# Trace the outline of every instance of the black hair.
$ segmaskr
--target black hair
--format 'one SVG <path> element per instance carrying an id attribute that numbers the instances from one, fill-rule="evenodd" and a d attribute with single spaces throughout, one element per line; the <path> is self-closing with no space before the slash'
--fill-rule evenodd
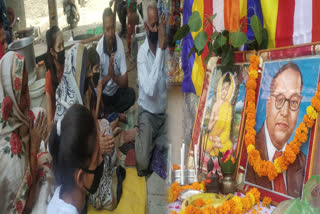
<path id="1" fill-rule="evenodd" d="M 105 8 L 103 14 L 102 18 L 103 22 L 104 25 L 104 21 L 106 17 L 112 17 L 113 21 L 115 21 L 114 18 L 114 13 L 113 13 L 111 8 L 109 7 L 107 8 Z"/>
<path id="2" fill-rule="evenodd" d="M 57 133 L 57 124 L 54 125 L 49 138 L 49 149 L 53 159 L 52 164 L 53 172 L 54 172 L 57 184 L 62 186 L 61 189 L 61 193 L 71 190 L 75 185 L 75 181 L 74 176 L 77 169 L 82 168 L 88 168 L 90 161 L 92 157 L 97 140 L 97 130 L 94 118 L 90 111 L 80 104 L 75 104 L 67 110 L 61 123 L 61 130 L 60 137 Z"/>
<path id="3" fill-rule="evenodd" d="M 99 55 L 94 47 L 92 47 L 88 49 L 88 61 L 92 67 L 95 65 L 99 65 L 100 63 L 100 59 Z"/>
<path id="4" fill-rule="evenodd" d="M 301 71 L 298 65 L 292 62 L 290 62 L 282 66 L 273 78 L 270 85 L 270 91 L 273 91 L 274 89 L 274 84 L 277 77 L 286 70 L 289 69 L 291 69 L 297 72 L 298 72 L 298 73 L 300 77 L 301 82 L 300 91 L 302 91 L 303 85 L 303 80 Z"/>
<path id="5" fill-rule="evenodd" d="M 54 50 L 54 46 L 57 38 L 57 33 L 60 32 L 60 31 L 59 27 L 55 26 L 52 26 L 46 33 L 47 49 L 47 53 L 45 61 L 46 62 L 46 66 L 48 67 L 51 74 L 52 84 L 53 90 L 53 94 L 55 94 L 56 90 L 56 89 L 59 83 L 58 80 L 57 73 L 56 69 L 54 65 L 54 59 L 52 55 L 51 54 L 50 49 L 53 48 Z"/>
<path id="6" fill-rule="evenodd" d="M 226 83 L 231 83 L 231 80 L 230 75 L 228 72 L 223 80 L 223 83 L 228 82 Z"/>

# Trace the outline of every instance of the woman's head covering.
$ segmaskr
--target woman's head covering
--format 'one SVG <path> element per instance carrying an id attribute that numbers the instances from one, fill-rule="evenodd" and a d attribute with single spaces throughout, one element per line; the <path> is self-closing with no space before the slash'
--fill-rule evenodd
<path id="1" fill-rule="evenodd" d="M 222 86 L 224 81 L 227 76 L 227 74 L 230 78 L 230 85 L 228 93 L 226 97 L 226 101 L 227 99 L 230 103 L 231 102 L 234 94 L 235 85 L 234 76 L 229 72 L 226 73 L 220 78 L 217 89 L 217 100 L 220 100 L 221 98 L 221 94 Z"/>
<path id="2" fill-rule="evenodd" d="M 7 213 L 21 212 L 25 205 L 28 191 L 32 182 L 32 178 L 30 170 L 29 159 L 30 157 L 28 152 L 29 144 L 28 118 L 23 113 L 19 106 L 21 96 L 23 72 L 26 72 L 24 68 L 24 57 L 14 52 L 8 52 L 2 59 L 0 62 L 0 103 L 1 107 L 0 124 L 0 190 L 2 194 L 0 202 L 0 206 L 2 210 Z"/>
<path id="3" fill-rule="evenodd" d="M 83 104 L 83 100 L 84 88 L 86 73 L 86 58 L 87 52 L 85 46 L 81 43 L 76 44 L 70 49 L 66 53 L 64 72 L 61 81 L 57 88 L 56 93 L 56 104 L 55 121 L 62 120 L 63 117 L 68 108 L 69 108 L 74 104 Z"/>
<path id="4" fill-rule="evenodd" d="M 6 133 L 10 133 L 19 127 L 23 124 L 28 125 L 28 120 L 23 113 L 19 106 L 20 102 L 20 98 L 22 86 L 22 82 L 23 72 L 27 72 L 24 69 L 24 57 L 17 53 L 13 52 L 8 52 L 3 58 L 0 63 L 0 96 L 1 108 L 0 131 L 1 135 Z"/>

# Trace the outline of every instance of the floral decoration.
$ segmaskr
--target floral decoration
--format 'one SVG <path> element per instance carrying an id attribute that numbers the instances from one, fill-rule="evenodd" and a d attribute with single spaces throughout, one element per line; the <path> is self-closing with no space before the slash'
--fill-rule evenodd
<path id="1" fill-rule="evenodd" d="M 234 196 L 229 200 L 223 202 L 223 204 L 215 208 L 213 205 L 210 205 L 205 203 L 204 204 L 202 199 L 197 199 L 194 203 L 187 206 L 186 206 L 185 210 L 181 210 L 178 214 L 230 214 L 228 213 L 236 214 L 240 214 L 245 213 L 251 210 L 254 206 L 259 204 L 260 202 L 260 193 L 257 188 L 252 188 L 246 193 L 245 197 L 240 198 L 239 196 Z M 201 203 L 202 204 L 204 205 L 201 206 L 196 206 Z"/>
<path id="2" fill-rule="evenodd" d="M 14 81 L 14 86 L 15 90 L 20 90 L 21 88 L 21 82 L 20 78 L 16 77 Z"/>
<path id="3" fill-rule="evenodd" d="M 255 123 L 256 107 L 255 103 L 256 91 L 257 84 L 256 80 L 258 77 L 257 72 L 259 64 L 259 57 L 255 55 L 252 55 L 249 60 L 250 60 L 249 73 L 249 77 L 246 85 L 247 87 L 247 106 L 245 111 L 246 115 L 246 123 L 245 128 L 246 132 L 245 137 L 245 145 L 247 150 L 248 156 L 248 160 L 249 164 L 253 167 L 254 171 L 260 176 L 267 176 L 270 181 L 274 180 L 279 174 L 286 170 L 287 170 L 288 166 L 294 162 L 296 158 L 296 156 L 300 151 L 300 146 L 307 141 L 308 137 L 308 128 L 312 128 L 314 124 L 318 114 L 320 110 L 320 84 L 318 85 L 316 94 L 311 100 L 311 106 L 307 107 L 306 114 L 303 118 L 303 122 L 300 123 L 298 128 L 295 130 L 295 134 L 294 138 L 286 147 L 283 155 L 279 157 L 272 162 L 261 159 L 260 153 L 255 147 L 255 140 L 256 132 L 254 129 Z"/>
<path id="4" fill-rule="evenodd" d="M 268 207 L 269 208 L 271 204 L 272 200 L 270 197 L 264 197 L 262 205 L 264 207 Z"/>
<path id="5" fill-rule="evenodd" d="M 13 132 L 10 138 L 8 137 L 5 138 L 6 141 L 10 143 L 10 147 L 9 145 L 3 148 L 4 153 L 9 154 L 11 153 L 11 157 L 14 157 L 12 156 L 17 155 L 20 159 L 23 154 L 24 156 L 24 151 L 21 149 L 25 146 L 23 142 L 20 138 L 18 134 L 15 132 Z"/>
<path id="6" fill-rule="evenodd" d="M 178 182 L 172 183 L 168 191 L 168 199 L 169 203 L 171 203 L 177 200 L 182 190 L 192 189 L 193 190 L 199 190 L 205 191 L 205 183 L 203 180 L 201 183 L 195 182 L 193 184 L 189 185 L 180 186 L 180 184 Z"/>
<path id="7" fill-rule="evenodd" d="M 4 121 L 8 121 L 10 113 L 11 113 L 13 106 L 13 104 L 11 100 L 8 96 L 5 96 L 2 102 L 1 107 L 1 111 L 2 117 Z"/>

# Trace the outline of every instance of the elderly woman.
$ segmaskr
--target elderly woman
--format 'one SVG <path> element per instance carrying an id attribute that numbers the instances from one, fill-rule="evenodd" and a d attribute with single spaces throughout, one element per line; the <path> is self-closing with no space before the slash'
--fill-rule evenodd
<path id="1" fill-rule="evenodd" d="M 47 201 L 50 199 L 50 185 L 48 185 L 46 178 L 50 179 L 50 170 L 48 166 L 51 157 L 46 153 L 40 153 L 40 145 L 41 139 L 44 139 L 47 125 L 44 113 L 40 113 L 35 122 L 29 117 L 30 101 L 28 86 L 28 74 L 26 70 L 23 56 L 13 52 L 8 52 L 0 62 L 0 102 L 1 107 L 0 126 L 0 183 L 1 197 L 0 204 L 1 210 L 5 213 L 30 213 L 31 211 L 35 213 L 45 213 Z M 47 190 L 42 189 L 48 187 Z"/>
<path id="2" fill-rule="evenodd" d="M 56 90 L 56 104 L 55 121 L 61 121 L 63 118 L 67 110 L 74 104 L 79 104 L 93 107 L 85 104 L 91 100 L 86 95 L 90 89 L 90 83 L 92 76 L 91 68 L 93 67 L 88 60 L 87 51 L 83 44 L 76 44 L 66 53 L 65 68 L 61 81 Z M 104 160 L 104 168 L 103 175 L 99 184 L 98 191 L 89 194 L 89 202 L 96 208 L 104 208 L 110 210 L 114 209 L 117 205 L 120 199 L 122 192 L 122 182 L 125 177 L 125 170 L 120 167 L 115 167 L 116 153 L 114 146 L 114 141 L 112 135 L 112 129 L 107 120 L 104 119 L 97 121 L 97 126 L 100 130 L 99 141 L 100 150 Z M 101 94 L 101 87 L 98 87 L 98 93 L 97 91 L 98 101 Z M 96 116 L 97 112 L 95 107 L 89 110 Z M 100 106 L 97 102 L 95 106 Z"/>

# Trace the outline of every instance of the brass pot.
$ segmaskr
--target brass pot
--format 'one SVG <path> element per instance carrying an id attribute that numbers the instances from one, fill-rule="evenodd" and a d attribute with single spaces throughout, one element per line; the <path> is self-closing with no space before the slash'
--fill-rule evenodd
<path id="1" fill-rule="evenodd" d="M 221 190 L 223 194 L 225 194 L 234 193 L 236 189 L 236 185 L 235 180 L 233 174 L 234 173 L 223 173 L 223 176 L 221 182 Z"/>

